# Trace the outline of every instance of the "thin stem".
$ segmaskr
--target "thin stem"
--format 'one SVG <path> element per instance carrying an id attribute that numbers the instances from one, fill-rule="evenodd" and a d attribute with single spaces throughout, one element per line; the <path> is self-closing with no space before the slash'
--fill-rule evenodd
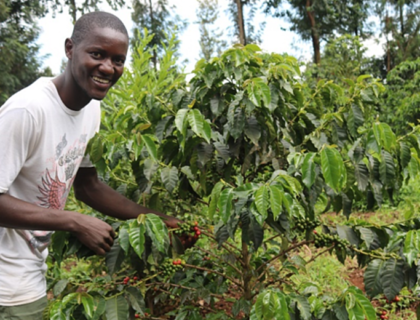
<path id="1" fill-rule="evenodd" d="M 311 241 L 302 241 L 294 245 L 283 251 L 277 255 L 267 261 L 260 266 L 256 271 L 256 273 L 259 273 L 261 270 L 263 268 L 270 264 L 275 260 L 298 247 L 307 244 L 315 242 L 313 240 Z M 260 279 L 264 273 L 262 273 L 258 278 L 257 280 L 261 280 Z"/>
<path id="2" fill-rule="evenodd" d="M 219 258 L 221 257 L 207 250 L 200 247 L 196 247 L 197 249 L 202 251 L 212 256 L 217 259 L 221 259 Z M 232 268 L 240 275 L 242 275 L 242 273 L 239 269 L 229 262 L 227 261 L 223 261 L 224 263 L 228 265 Z"/>
<path id="3" fill-rule="evenodd" d="M 171 283 L 155 282 L 153 283 L 148 284 L 145 286 L 153 286 L 157 285 L 164 286 L 170 286 L 187 290 L 193 291 L 197 291 L 197 289 L 195 288 L 185 286 L 177 284 Z M 222 299 L 226 298 L 222 295 L 221 295 L 210 293 L 211 296 L 221 299 Z M 165 290 L 158 288 L 159 291 L 165 292 Z M 168 292 L 166 293 L 173 294 L 169 292 Z"/>
<path id="4" fill-rule="evenodd" d="M 213 273 L 221 276 L 229 280 L 233 283 L 242 288 L 242 284 L 240 283 L 235 279 L 228 276 L 227 275 L 217 271 L 206 268 L 188 264 L 184 264 L 184 267 L 191 268 L 199 270 L 208 272 L 209 273 Z"/>

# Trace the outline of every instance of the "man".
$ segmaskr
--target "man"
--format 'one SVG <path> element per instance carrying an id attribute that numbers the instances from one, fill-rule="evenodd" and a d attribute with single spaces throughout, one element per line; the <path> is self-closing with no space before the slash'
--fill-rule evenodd
<path id="1" fill-rule="evenodd" d="M 115 235 L 111 226 L 101 220 L 75 212 L 63 210 L 69 190 L 73 184 L 76 197 L 100 212 L 121 219 L 135 218 L 142 213 L 155 213 L 163 218 L 168 227 L 176 227 L 178 220 L 138 205 L 122 196 L 99 180 L 95 169 L 84 154 L 88 142 L 99 128 L 100 118 L 99 102 L 122 75 L 129 42 L 128 33 L 122 22 L 112 14 L 101 12 L 85 14 L 76 22 L 71 38 L 65 40 L 65 50 L 68 62 L 65 72 L 56 78 L 42 78 L 13 96 L 0 108 L 0 320 L 41 319 L 42 312 L 47 304 L 45 279 L 47 248 L 52 230 L 71 231 L 83 243 L 99 255 L 103 255 L 110 250 Z"/>

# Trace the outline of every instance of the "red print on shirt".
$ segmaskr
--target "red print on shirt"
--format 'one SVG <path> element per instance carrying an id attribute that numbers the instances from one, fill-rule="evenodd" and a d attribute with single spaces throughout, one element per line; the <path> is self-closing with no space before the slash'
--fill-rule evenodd
<path id="1" fill-rule="evenodd" d="M 60 181 L 58 177 L 56 171 L 55 179 L 52 178 L 47 168 L 45 177 L 42 178 L 42 186 L 38 186 L 39 191 L 42 193 L 42 197 L 37 197 L 41 202 L 41 206 L 48 208 L 61 210 L 64 208 L 67 195 L 66 183 Z"/>

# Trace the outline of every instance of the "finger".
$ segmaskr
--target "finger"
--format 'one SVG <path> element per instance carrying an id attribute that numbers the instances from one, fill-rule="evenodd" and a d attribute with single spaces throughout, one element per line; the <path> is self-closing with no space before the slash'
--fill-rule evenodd
<path id="1" fill-rule="evenodd" d="M 105 252 L 109 252 L 111 250 L 111 246 L 107 243 L 103 243 L 101 246 L 101 247 Z"/>
<path id="2" fill-rule="evenodd" d="M 114 238 L 110 236 L 105 238 L 105 242 L 111 246 L 113 246 L 114 240 Z"/>
<path id="3" fill-rule="evenodd" d="M 105 250 L 99 247 L 96 248 L 92 250 L 98 255 L 101 256 L 105 256 L 106 252 Z"/>

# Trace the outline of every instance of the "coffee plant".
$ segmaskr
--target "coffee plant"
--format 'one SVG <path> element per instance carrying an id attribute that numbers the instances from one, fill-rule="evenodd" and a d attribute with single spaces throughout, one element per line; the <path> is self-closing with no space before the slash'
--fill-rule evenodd
<path id="1" fill-rule="evenodd" d="M 414 212 L 407 212 L 402 222 L 385 226 L 370 225 L 366 222 L 349 219 L 342 226 L 323 223 L 322 214 L 328 210 L 342 213 L 348 218 L 357 202 L 372 208 L 394 200 L 403 182 L 418 175 L 420 150 L 418 129 L 415 125 L 407 135 L 397 137 L 388 124 L 377 121 L 380 94 L 387 88 L 370 76 L 362 76 L 344 86 L 320 79 L 314 87 L 307 85 L 301 75 L 298 60 L 285 54 L 263 53 L 257 45 L 235 46 L 209 61 L 199 60 L 189 82 L 176 66 L 174 37 L 170 40 L 156 72 L 150 65 L 151 53 L 145 48 L 153 36 L 147 34 L 133 52 L 134 62 L 103 104 L 102 131 L 89 143 L 89 153 L 103 180 L 125 196 L 145 206 L 177 217 L 183 221 L 178 229 L 168 230 L 163 222 L 154 214 L 140 215 L 136 220 L 120 221 L 102 217 L 116 229 L 118 236 L 111 251 L 104 259 L 91 255 L 70 235 L 55 233 L 50 258 L 50 286 L 54 296 L 46 313 L 53 319 L 159 319 L 164 315 L 176 320 L 189 319 L 376 319 L 376 312 L 368 299 L 383 294 L 391 302 L 404 286 L 411 290 L 416 287 L 420 245 L 419 220 Z M 316 256 L 333 252 L 343 264 L 347 256 L 357 256 L 360 266 L 367 266 L 365 276 L 366 295 L 356 287 L 349 287 L 339 296 L 331 297 L 314 284 L 295 285 L 293 275 L 304 272 Z M 75 277 L 62 278 L 61 265 L 75 254 L 89 264 L 91 272 L 80 279 Z M 307 259 L 297 253 L 304 246 L 316 246 L 318 255 Z M 185 248 L 180 233 L 196 237 L 198 243 L 192 248 Z M 218 312 L 216 306 L 222 300 L 230 304 L 231 313 Z"/>

